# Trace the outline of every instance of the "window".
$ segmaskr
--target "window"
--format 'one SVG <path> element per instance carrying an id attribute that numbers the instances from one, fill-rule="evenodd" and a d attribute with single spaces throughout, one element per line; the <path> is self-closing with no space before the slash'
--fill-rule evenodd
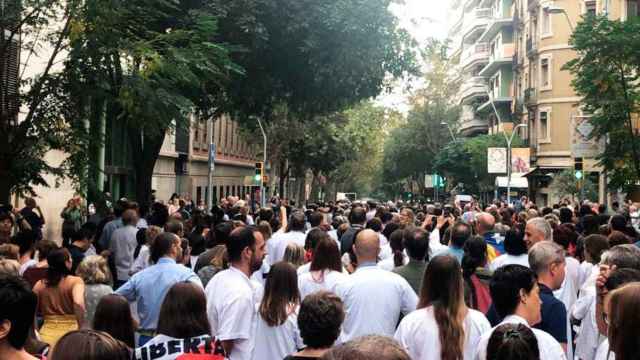
<path id="1" fill-rule="evenodd" d="M 541 9 L 542 14 L 541 15 L 541 37 L 547 37 L 552 36 L 551 15 L 551 14 L 543 9 Z"/>
<path id="2" fill-rule="evenodd" d="M 539 142 L 550 142 L 550 111 L 546 109 L 540 110 L 539 114 L 538 129 L 538 138 Z"/>
<path id="3" fill-rule="evenodd" d="M 551 61 L 550 57 L 540 58 L 540 90 L 549 90 L 552 88 L 551 77 Z"/>
<path id="4" fill-rule="evenodd" d="M 627 19 L 631 19 L 640 16 L 640 0 L 627 0 L 627 4 L 626 9 Z"/>
<path id="5" fill-rule="evenodd" d="M 595 16 L 597 13 L 597 5 L 595 0 L 589 0 L 585 1 L 585 14 L 588 16 Z"/>

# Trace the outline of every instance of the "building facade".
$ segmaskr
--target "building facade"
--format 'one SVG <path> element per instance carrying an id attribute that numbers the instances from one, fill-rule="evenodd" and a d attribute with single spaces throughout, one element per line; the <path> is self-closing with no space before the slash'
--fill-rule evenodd
<path id="1" fill-rule="evenodd" d="M 521 127 L 519 135 L 528 143 L 531 151 L 531 172 L 526 174 L 532 199 L 539 205 L 546 205 L 559 201 L 551 189 L 555 174 L 563 170 L 573 168 L 575 157 L 582 157 L 573 146 L 580 123 L 589 116 L 581 111 L 580 100 L 571 86 L 572 75 L 562 67 L 576 56 L 569 42 L 572 30 L 586 13 L 608 14 L 611 19 L 625 20 L 640 13 L 639 0 L 465 0 L 452 12 L 458 19 L 450 33 L 453 40 L 454 53 L 460 56 L 459 70 L 463 79 L 458 100 L 462 108 L 458 129 L 463 136 L 508 131 L 518 124 L 527 124 L 526 128 Z M 606 179 L 591 153 L 583 158 L 585 172 L 600 187 L 600 202 L 606 199 Z"/>

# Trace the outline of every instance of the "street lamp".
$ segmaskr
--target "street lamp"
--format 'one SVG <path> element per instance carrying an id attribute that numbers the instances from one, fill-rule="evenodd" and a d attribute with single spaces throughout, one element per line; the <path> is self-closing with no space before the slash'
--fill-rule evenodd
<path id="1" fill-rule="evenodd" d="M 554 15 L 563 13 L 565 17 L 570 28 L 572 33 L 574 32 L 574 26 L 569 17 L 567 12 L 564 8 L 556 6 L 550 5 L 546 5 L 548 6 L 543 7 L 543 11 L 548 14 Z"/>
<path id="2" fill-rule="evenodd" d="M 266 171 L 267 157 L 267 136 L 265 132 L 260 118 L 255 117 L 257 121 L 261 131 L 263 138 L 263 175 Z M 264 179 L 260 179 L 260 207 L 264 207 L 266 198 L 264 183 Z"/>
<path id="3" fill-rule="evenodd" d="M 510 136 L 511 137 L 504 136 L 507 140 L 507 158 L 508 156 L 507 165 L 507 207 L 510 203 L 511 198 L 510 193 L 511 183 L 512 161 L 512 144 L 513 138 L 516 133 L 518 128 L 523 127 L 527 127 L 527 124 L 519 124 L 514 127 Z"/>
<path id="4" fill-rule="evenodd" d="M 442 121 L 440 124 L 442 126 L 446 126 L 449 131 L 452 138 L 455 143 L 457 140 L 450 126 L 447 122 Z"/>

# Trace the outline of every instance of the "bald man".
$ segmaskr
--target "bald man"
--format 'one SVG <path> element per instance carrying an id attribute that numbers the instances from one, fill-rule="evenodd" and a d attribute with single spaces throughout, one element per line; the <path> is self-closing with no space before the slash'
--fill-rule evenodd
<path id="1" fill-rule="evenodd" d="M 491 261 L 498 256 L 505 253 L 504 244 L 504 239 L 498 234 L 494 233 L 495 219 L 490 213 L 483 212 L 478 215 L 476 221 L 476 228 L 478 235 L 483 237 L 488 246 L 488 260 Z"/>
<path id="2" fill-rule="evenodd" d="M 357 258 L 357 268 L 347 281 L 337 287 L 336 292 L 342 299 L 345 305 L 346 315 L 339 342 L 345 342 L 361 336 L 374 335 L 393 336 L 401 314 L 406 314 L 416 309 L 418 297 L 407 281 L 397 274 L 379 268 L 376 263 L 380 249 L 378 234 L 372 230 L 366 229 L 357 234 L 353 250 Z"/>

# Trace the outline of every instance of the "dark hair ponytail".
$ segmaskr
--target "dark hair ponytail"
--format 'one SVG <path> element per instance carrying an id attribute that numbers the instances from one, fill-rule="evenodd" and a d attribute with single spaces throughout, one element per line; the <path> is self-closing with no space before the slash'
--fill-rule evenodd
<path id="1" fill-rule="evenodd" d="M 404 266 L 404 249 L 405 247 L 404 242 L 409 236 L 413 236 L 411 231 L 407 228 L 402 228 L 404 229 L 399 229 L 393 232 L 389 240 L 391 249 L 393 250 L 394 267 Z"/>
<path id="2" fill-rule="evenodd" d="M 70 270 L 66 264 L 71 258 L 69 253 L 66 248 L 61 248 L 51 251 L 47 257 L 47 261 L 48 265 L 46 276 L 47 286 L 52 287 L 57 286 L 64 277 L 71 274 Z"/>
<path id="3" fill-rule="evenodd" d="M 476 272 L 477 268 L 482 266 L 486 263 L 487 255 L 486 256 L 487 246 L 483 238 L 479 237 L 473 237 L 465 242 L 464 249 L 464 255 L 462 261 L 463 276 L 465 287 L 465 301 L 469 307 L 477 309 L 478 305 L 475 286 L 471 278 Z"/>

